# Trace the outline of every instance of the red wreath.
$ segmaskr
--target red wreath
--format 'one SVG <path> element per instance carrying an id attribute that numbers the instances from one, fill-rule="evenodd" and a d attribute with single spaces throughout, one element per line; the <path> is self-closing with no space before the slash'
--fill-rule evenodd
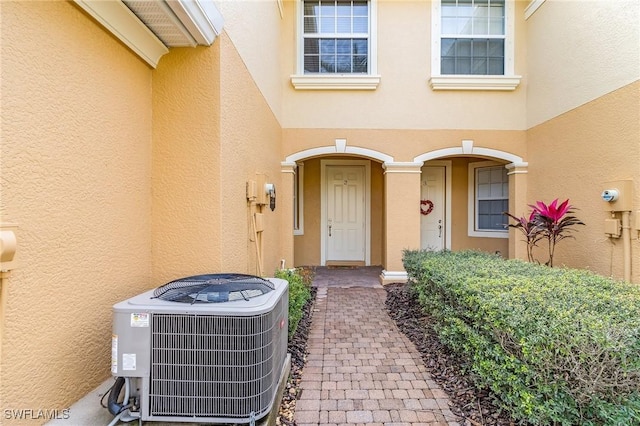
<path id="1" fill-rule="evenodd" d="M 421 204 L 420 208 L 421 214 L 426 216 L 426 215 L 430 214 L 433 210 L 434 206 L 433 202 L 430 200 L 421 200 L 420 203 Z M 423 209 L 423 206 L 426 206 L 424 205 L 428 206 L 426 210 Z"/>

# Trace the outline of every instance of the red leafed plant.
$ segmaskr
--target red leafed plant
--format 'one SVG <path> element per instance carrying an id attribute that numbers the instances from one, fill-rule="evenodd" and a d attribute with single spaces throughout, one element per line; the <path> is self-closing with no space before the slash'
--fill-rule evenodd
<path id="1" fill-rule="evenodd" d="M 504 213 L 517 222 L 514 224 L 509 224 L 509 226 L 521 230 L 526 238 L 528 260 L 534 262 L 533 249 L 541 239 L 546 239 L 548 242 L 548 249 L 549 259 L 545 264 L 552 267 L 556 243 L 563 239 L 571 237 L 570 232 L 574 231 L 573 225 L 584 225 L 584 223 L 574 216 L 573 206 L 569 204 L 568 199 L 558 205 L 558 198 L 547 205 L 541 201 L 537 201 L 535 205 L 529 205 L 532 209 L 528 218 L 523 217 L 519 218 L 507 212 Z"/>

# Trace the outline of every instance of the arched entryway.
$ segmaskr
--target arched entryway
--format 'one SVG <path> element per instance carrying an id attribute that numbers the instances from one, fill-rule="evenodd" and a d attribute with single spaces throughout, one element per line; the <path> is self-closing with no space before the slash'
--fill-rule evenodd
<path id="1" fill-rule="evenodd" d="M 521 157 L 503 151 L 473 146 L 473 141 L 464 140 L 460 146 L 426 152 L 414 157 L 413 161 L 395 161 L 394 157 L 385 153 L 365 148 L 348 146 L 345 139 L 335 139 L 335 145 L 311 148 L 291 154 L 282 162 L 283 182 L 279 201 L 288 214 L 283 214 L 283 229 L 291 229 L 291 223 L 298 227 L 284 242 L 283 252 L 289 265 L 317 264 L 324 265 L 335 263 L 370 265 L 383 264 L 382 283 L 403 281 L 407 279 L 402 263 L 402 250 L 424 248 L 424 211 L 420 201 L 425 197 L 423 186 L 428 186 L 436 173 L 436 183 L 442 186 L 438 200 L 440 217 L 433 231 L 443 239 L 440 248 L 453 249 L 459 239 L 453 230 L 463 226 L 456 214 L 456 199 L 461 197 L 461 186 L 455 180 L 461 164 L 470 164 L 472 158 L 478 162 L 493 161 L 501 170 L 506 167 L 508 178 L 508 206 L 510 211 L 517 211 L 520 206 L 526 207 L 526 164 Z M 353 215 L 355 228 L 347 229 L 338 223 L 335 215 L 356 213 L 364 210 L 364 215 Z M 509 237 L 504 246 L 510 258 L 518 255 L 514 235 Z M 350 243 L 362 256 L 337 251 Z M 357 202 L 360 207 L 342 210 L 335 207 Z M 344 238 L 348 233 L 354 239 Z M 465 183 L 465 197 L 468 189 Z"/>

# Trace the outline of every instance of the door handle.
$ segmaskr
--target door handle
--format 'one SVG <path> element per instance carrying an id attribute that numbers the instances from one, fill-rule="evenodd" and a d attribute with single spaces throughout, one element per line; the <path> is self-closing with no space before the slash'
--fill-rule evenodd
<path id="1" fill-rule="evenodd" d="M 328 228 L 329 232 L 329 237 L 331 237 L 332 224 L 331 226 L 330 224 Z"/>
<path id="2" fill-rule="evenodd" d="M 442 236 L 442 220 L 437 221 L 439 222 L 438 228 L 439 230 L 439 238 L 443 237 Z"/>

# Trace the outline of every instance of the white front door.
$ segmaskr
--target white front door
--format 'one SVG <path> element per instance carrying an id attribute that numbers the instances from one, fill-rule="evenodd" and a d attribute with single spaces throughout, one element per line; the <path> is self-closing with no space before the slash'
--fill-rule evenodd
<path id="1" fill-rule="evenodd" d="M 421 248 L 425 250 L 441 250 L 445 248 L 446 232 L 445 189 L 445 166 L 426 166 L 422 168 L 421 189 Z"/>
<path id="2" fill-rule="evenodd" d="M 327 190 L 326 233 L 327 262 L 336 261 L 365 261 L 365 166 L 327 166 L 327 179 L 326 186 Z"/>

